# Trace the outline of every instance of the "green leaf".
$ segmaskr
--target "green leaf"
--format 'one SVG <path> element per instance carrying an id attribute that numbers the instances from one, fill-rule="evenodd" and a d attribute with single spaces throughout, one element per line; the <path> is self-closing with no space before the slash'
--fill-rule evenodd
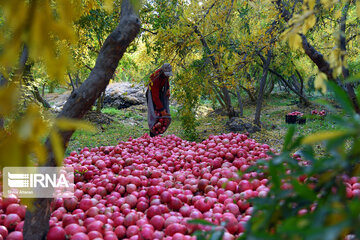
<path id="1" fill-rule="evenodd" d="M 224 230 L 217 230 L 219 231 L 215 231 L 211 236 L 210 240 L 220 240 L 222 239 L 224 234 Z"/>
<path id="2" fill-rule="evenodd" d="M 307 199 L 311 201 L 315 201 L 316 199 L 316 195 L 310 188 L 303 184 L 300 184 L 297 180 L 293 180 L 292 183 L 292 187 L 293 185 L 294 190 L 297 194 L 303 198 Z"/>
<path id="3" fill-rule="evenodd" d="M 295 133 L 295 126 L 290 126 L 288 129 L 287 133 L 285 137 L 284 143 L 282 151 L 284 151 L 288 150 L 288 147 Z"/>
<path id="4" fill-rule="evenodd" d="M 302 141 L 302 144 L 312 144 L 327 140 L 331 140 L 337 138 L 343 137 L 350 132 L 342 130 L 337 130 L 335 131 L 331 131 L 319 132 L 309 136 L 304 137 Z"/>
<path id="5" fill-rule="evenodd" d="M 202 219 L 192 219 L 194 220 L 189 220 L 188 223 L 193 224 L 200 224 L 206 226 L 210 226 L 215 227 L 216 225 L 212 223 Z"/>

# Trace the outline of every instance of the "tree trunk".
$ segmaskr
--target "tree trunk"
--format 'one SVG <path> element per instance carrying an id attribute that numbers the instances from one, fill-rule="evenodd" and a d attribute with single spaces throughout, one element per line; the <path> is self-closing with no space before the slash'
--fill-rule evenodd
<path id="1" fill-rule="evenodd" d="M 78 88 L 80 83 L 79 72 L 77 72 L 76 75 L 75 84 L 76 88 Z"/>
<path id="2" fill-rule="evenodd" d="M 237 84 L 236 90 L 238 102 L 239 108 L 239 116 L 242 117 L 243 117 L 243 103 L 241 98 L 240 89 L 238 85 Z"/>
<path id="3" fill-rule="evenodd" d="M 43 107 L 47 108 L 51 108 L 51 106 L 47 100 L 41 96 L 40 92 L 39 91 L 38 87 L 33 87 L 32 93 L 35 99 L 40 102 L 43 106 Z"/>
<path id="4" fill-rule="evenodd" d="M 44 97 L 45 95 L 45 88 L 46 84 L 44 83 L 42 86 L 42 91 L 41 96 Z"/>
<path id="5" fill-rule="evenodd" d="M 92 106 L 102 91 L 104 91 L 119 62 L 130 43 L 135 39 L 140 29 L 140 22 L 133 10 L 129 0 L 123 0 L 121 8 L 120 22 L 117 27 L 108 37 L 105 41 L 100 51 L 94 68 L 83 84 L 70 95 L 62 110 L 56 118 L 68 117 L 67 118 L 81 119 Z M 29 240 L 40 240 L 45 239 L 49 227 L 50 205 L 52 199 L 35 199 L 35 207 L 33 212 L 27 211 L 26 214 L 24 228 L 24 239 Z M 48 151 L 47 166 L 56 166 L 54 155 L 49 139 L 47 139 L 46 144 Z M 63 142 L 65 150 L 73 131 L 60 132 Z"/>
<path id="6" fill-rule="evenodd" d="M 96 112 L 99 113 L 100 113 L 103 106 L 103 103 L 105 95 L 105 89 L 100 95 L 98 99 L 97 98 Z"/>
<path id="7" fill-rule="evenodd" d="M 299 78 L 300 82 L 300 95 L 303 96 L 304 96 L 304 82 L 303 78 L 300 73 L 296 68 L 295 71 Z M 307 105 L 306 101 L 305 103 L 303 99 L 304 98 L 299 97 L 301 98 L 299 99 L 301 104 Z"/>
<path id="8" fill-rule="evenodd" d="M 334 80 L 333 75 L 333 71 L 330 66 L 330 65 L 325 59 L 322 54 L 313 47 L 307 40 L 306 36 L 302 34 L 301 35 L 302 41 L 302 45 L 306 55 L 315 63 L 321 72 L 325 73 L 328 79 L 330 80 Z"/>
<path id="9" fill-rule="evenodd" d="M 74 84 L 74 82 L 72 78 L 70 73 L 68 73 L 69 81 L 70 79 L 70 84 L 68 84 L 72 87 L 72 91 L 74 91 L 76 88 Z"/>
<path id="10" fill-rule="evenodd" d="M 347 2 L 344 7 L 342 13 L 342 15 L 340 25 L 340 31 L 341 31 L 340 35 L 340 39 L 341 59 L 343 63 L 342 72 L 342 74 L 345 81 L 349 76 L 349 69 L 346 67 L 344 62 L 347 49 L 346 48 L 346 21 L 350 3 L 348 2 Z M 346 83 L 345 85 L 348 95 L 350 98 L 352 102 L 354 109 L 356 113 L 360 114 L 360 109 L 356 94 L 354 90 L 354 86 L 353 83 Z"/>
<path id="11" fill-rule="evenodd" d="M 231 102 L 231 98 L 228 90 L 226 86 L 223 86 L 221 89 L 224 97 L 224 101 L 226 106 L 227 113 L 230 120 L 231 118 L 236 116 L 236 113 L 233 107 Z"/>
<path id="12" fill-rule="evenodd" d="M 256 110 L 254 121 L 254 123 L 260 127 L 260 121 L 261 111 L 264 93 L 264 90 L 268 73 L 269 67 L 271 60 L 272 54 L 272 52 L 271 48 L 268 52 L 268 55 L 266 60 L 262 58 L 263 60 L 264 65 L 263 66 L 263 72 L 262 77 L 260 83 L 259 95 L 258 96 Z"/>

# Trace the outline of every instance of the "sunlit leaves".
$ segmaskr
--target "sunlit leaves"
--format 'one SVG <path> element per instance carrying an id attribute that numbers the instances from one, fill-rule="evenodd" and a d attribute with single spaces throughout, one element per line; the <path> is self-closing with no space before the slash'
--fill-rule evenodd
<path id="1" fill-rule="evenodd" d="M 83 1 L 79 0 L 64 0 L 48 1 L 42 0 L 34 1 L 16 0 L 12 1 L 0 0 L 0 6 L 4 14 L 4 23 L 0 28 L 1 35 L 0 42 L 1 47 L 0 56 L 0 64 L 8 69 L 15 68 L 22 49 L 22 45 L 26 44 L 29 50 L 29 56 L 32 60 L 36 61 L 40 60 L 44 62 L 48 73 L 52 79 L 62 80 L 67 68 L 71 65 L 71 57 L 70 46 L 76 43 L 77 37 L 74 31 L 74 22 L 83 14 L 85 14 L 95 7 L 100 7 L 99 2 L 95 0 L 87 0 Z M 104 5 L 104 9 L 112 9 L 113 1 L 105 0 Z"/>
<path id="2" fill-rule="evenodd" d="M 325 74 L 323 73 L 318 73 L 316 77 L 314 82 L 314 86 L 316 90 L 321 90 L 324 94 L 326 91 L 326 82 L 327 78 Z"/>
<path id="3" fill-rule="evenodd" d="M 302 47 L 302 40 L 300 35 L 298 34 L 293 34 L 289 35 L 288 39 L 290 47 L 294 50 L 301 49 Z"/>

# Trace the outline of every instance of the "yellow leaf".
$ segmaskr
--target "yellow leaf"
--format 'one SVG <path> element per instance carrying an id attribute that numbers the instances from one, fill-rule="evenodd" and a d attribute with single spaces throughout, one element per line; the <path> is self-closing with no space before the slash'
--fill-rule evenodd
<path id="1" fill-rule="evenodd" d="M 314 14 L 310 15 L 305 21 L 303 27 L 303 34 L 304 34 L 314 26 L 316 22 L 316 18 Z"/>
<path id="2" fill-rule="evenodd" d="M 326 93 L 327 88 L 326 87 L 325 80 L 327 79 L 326 74 L 322 73 L 319 73 L 316 78 L 314 82 L 314 86 L 316 90 L 320 90 L 324 93 Z"/>
<path id="3" fill-rule="evenodd" d="M 21 204 L 26 206 L 28 210 L 32 211 L 32 210 L 36 209 L 34 207 L 34 200 L 36 199 L 32 198 L 22 198 L 21 200 Z"/>
<path id="4" fill-rule="evenodd" d="M 338 10 L 335 12 L 335 16 L 336 18 L 340 18 L 342 14 L 341 10 Z"/>
<path id="5" fill-rule="evenodd" d="M 130 0 L 131 4 L 136 12 L 138 12 L 140 9 L 142 5 L 142 0 Z"/>
<path id="6" fill-rule="evenodd" d="M 113 8 L 113 1 L 111 0 L 104 0 L 104 7 L 105 11 L 110 12 L 108 13 L 112 12 Z"/>
<path id="7" fill-rule="evenodd" d="M 312 144 L 326 140 L 330 140 L 336 138 L 341 137 L 349 133 L 346 131 L 341 130 L 337 130 L 335 131 L 329 131 L 321 132 L 308 136 L 305 137 L 302 141 L 303 144 Z"/>
<path id="8" fill-rule="evenodd" d="M 302 40 L 300 35 L 296 33 L 290 35 L 288 40 L 289 42 L 290 47 L 294 50 L 301 49 L 302 49 Z"/>
<path id="9" fill-rule="evenodd" d="M 225 49 L 223 46 L 220 46 L 219 51 L 221 53 L 223 53 Z"/>
<path id="10" fill-rule="evenodd" d="M 12 85 L 0 88 L 0 116 L 6 116 L 13 112 L 16 107 L 16 103 L 18 98 L 18 90 L 15 84 L 12 84 Z"/>
<path id="11" fill-rule="evenodd" d="M 316 0 L 308 0 L 308 2 L 310 10 L 313 10 L 315 6 Z"/>
<path id="12" fill-rule="evenodd" d="M 32 149 L 36 155 L 37 156 L 38 164 L 43 165 L 45 163 L 47 155 L 47 153 L 46 149 L 43 144 L 42 144 L 38 142 L 36 142 L 32 147 Z"/>
<path id="13" fill-rule="evenodd" d="M 92 132 L 96 132 L 96 128 L 90 123 L 86 121 L 73 119 L 63 118 L 59 118 L 61 119 L 57 119 L 55 125 L 60 129 L 66 131 L 80 129 Z"/>
<path id="14" fill-rule="evenodd" d="M 52 147 L 55 157 L 56 162 L 58 166 L 62 166 L 64 154 L 64 150 L 62 141 L 61 137 L 57 131 L 54 130 L 50 132 L 50 138 Z"/>

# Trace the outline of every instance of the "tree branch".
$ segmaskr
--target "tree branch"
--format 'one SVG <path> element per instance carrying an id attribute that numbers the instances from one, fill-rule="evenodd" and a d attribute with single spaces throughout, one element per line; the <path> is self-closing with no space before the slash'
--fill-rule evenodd
<path id="1" fill-rule="evenodd" d="M 310 103 L 308 99 L 302 94 L 299 92 L 288 83 L 284 77 L 274 70 L 270 68 L 269 67 L 269 72 L 273 74 L 279 78 L 284 84 L 287 87 L 293 92 L 297 95 L 299 96 L 299 98 L 303 100 L 305 105 L 309 105 Z"/>
<path id="2" fill-rule="evenodd" d="M 335 80 L 332 73 L 333 73 L 333 70 L 331 68 L 329 63 L 324 59 L 323 55 L 312 46 L 307 40 L 306 36 L 302 34 L 300 34 L 300 35 L 302 39 L 302 45 L 306 55 L 315 63 L 321 72 L 325 73 L 328 79 L 334 81 L 336 81 Z"/>
<path id="3" fill-rule="evenodd" d="M 140 29 L 143 31 L 145 31 L 150 33 L 154 35 L 157 35 L 159 33 L 155 32 L 154 32 L 150 30 L 143 28 Z"/>

